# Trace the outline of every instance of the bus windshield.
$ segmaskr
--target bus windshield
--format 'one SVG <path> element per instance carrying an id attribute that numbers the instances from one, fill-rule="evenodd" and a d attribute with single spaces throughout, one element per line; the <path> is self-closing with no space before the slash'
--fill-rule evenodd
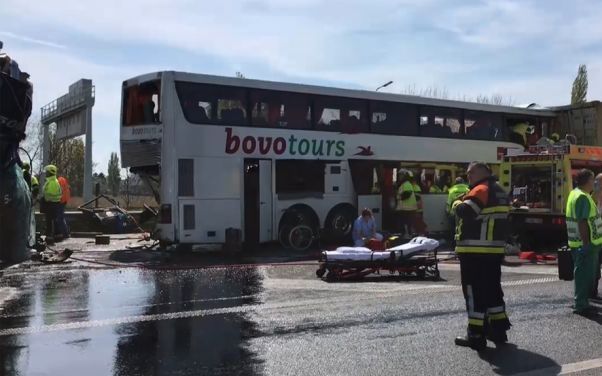
<path id="1" fill-rule="evenodd" d="M 125 126 L 160 124 L 160 80 L 153 80 L 124 88 L 123 97 L 123 115 L 122 124 Z"/>

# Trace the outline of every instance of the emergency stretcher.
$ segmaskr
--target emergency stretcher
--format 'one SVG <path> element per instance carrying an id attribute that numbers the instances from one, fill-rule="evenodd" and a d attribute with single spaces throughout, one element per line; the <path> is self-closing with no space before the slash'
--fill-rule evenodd
<path id="1" fill-rule="evenodd" d="M 440 245 L 437 240 L 424 237 L 417 237 L 404 244 L 382 250 L 371 249 L 366 247 L 340 247 L 333 251 L 323 251 L 320 256 L 319 267 L 316 273 L 317 277 L 331 281 L 349 279 L 358 279 L 374 273 L 380 274 L 381 271 L 387 271 L 392 275 L 396 273 L 402 276 L 415 276 L 421 279 L 430 278 L 437 281 L 441 276 L 438 268 L 437 251 Z"/>

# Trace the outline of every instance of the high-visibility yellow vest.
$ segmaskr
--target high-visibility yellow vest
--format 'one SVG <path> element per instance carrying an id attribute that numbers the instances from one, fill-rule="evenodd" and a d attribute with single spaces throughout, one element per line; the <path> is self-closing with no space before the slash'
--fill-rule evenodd
<path id="1" fill-rule="evenodd" d="M 443 191 L 436 185 L 434 185 L 430 187 L 429 192 L 430 193 L 443 193 Z"/>
<path id="2" fill-rule="evenodd" d="M 421 194 L 422 192 L 421 188 L 418 184 L 414 182 L 413 184 L 413 188 L 414 194 L 416 198 L 417 204 L 417 210 L 419 213 L 423 211 L 423 206 L 421 198 Z"/>
<path id="3" fill-rule="evenodd" d="M 396 211 L 417 211 L 417 202 L 412 183 L 409 181 L 405 181 L 407 182 L 402 183 L 398 189 L 397 204 Z M 404 192 L 411 192 L 410 196 L 403 201 L 401 197 Z"/>
<path id="4" fill-rule="evenodd" d="M 590 212 L 587 221 L 589 227 L 590 237 L 590 242 L 595 245 L 602 245 L 602 220 L 598 214 L 596 205 L 591 195 L 578 188 L 576 188 L 570 192 L 567 200 L 566 213 L 566 222 L 569 248 L 578 248 L 584 245 L 580 236 L 578 226 L 578 220 L 576 216 L 576 206 L 577 200 L 584 195 L 588 200 L 590 205 Z"/>
<path id="5" fill-rule="evenodd" d="M 59 183 L 56 176 L 47 177 L 43 188 L 44 198 L 47 202 L 52 202 L 59 203 L 62 195 L 62 191 Z"/>
<path id="6" fill-rule="evenodd" d="M 449 191 L 447 200 L 446 211 L 447 213 L 451 213 L 451 208 L 453 203 L 457 200 L 463 195 L 469 192 L 469 188 L 468 185 L 464 184 L 455 184 Z"/>

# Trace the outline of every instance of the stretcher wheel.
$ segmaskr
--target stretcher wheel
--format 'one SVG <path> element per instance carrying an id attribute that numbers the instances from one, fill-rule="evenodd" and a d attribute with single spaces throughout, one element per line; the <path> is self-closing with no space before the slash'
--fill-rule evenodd
<path id="1" fill-rule="evenodd" d="M 440 280 L 441 279 L 440 275 L 440 271 L 437 269 L 436 268 L 433 274 L 433 280 L 436 281 Z"/>
<path id="2" fill-rule="evenodd" d="M 325 268 L 321 268 L 316 271 L 316 275 L 318 278 L 322 278 L 326 272 L 326 269 Z"/>

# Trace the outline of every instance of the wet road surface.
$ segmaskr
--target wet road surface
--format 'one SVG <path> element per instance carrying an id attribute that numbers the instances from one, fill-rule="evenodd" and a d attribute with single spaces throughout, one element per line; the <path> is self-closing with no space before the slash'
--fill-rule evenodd
<path id="1" fill-rule="evenodd" d="M 508 268 L 504 276 L 505 289 L 513 326 L 510 345 L 497 350 L 492 347 L 482 354 L 453 346 L 453 338 L 464 331 L 466 322 L 457 265 L 443 265 L 442 282 L 403 280 L 381 276 L 359 283 L 328 283 L 315 278 L 315 265 L 294 265 L 219 268 L 201 270 L 87 269 L 6 271 L 0 282 L 1 288 L 11 287 L 16 296 L 0 307 L 0 375 L 348 375 L 401 374 L 414 375 L 563 374 L 568 370 L 577 370 L 579 375 L 602 374 L 596 360 L 602 358 L 602 328 L 598 322 L 571 315 L 571 283 L 557 281 L 554 268 L 543 266 Z"/>

